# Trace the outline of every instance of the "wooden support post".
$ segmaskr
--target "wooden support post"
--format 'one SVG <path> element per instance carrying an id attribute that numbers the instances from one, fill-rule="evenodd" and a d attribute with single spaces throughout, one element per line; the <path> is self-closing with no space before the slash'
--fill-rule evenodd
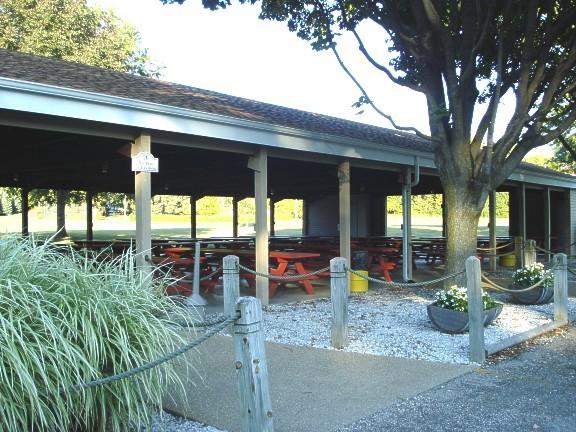
<path id="1" fill-rule="evenodd" d="M 388 236 L 388 211 L 387 200 L 388 196 L 384 194 L 383 201 L 383 230 L 382 235 L 384 236 Z"/>
<path id="2" fill-rule="evenodd" d="M 526 225 L 526 186 L 523 182 L 521 185 L 519 209 L 519 232 L 524 240 L 527 238 Z"/>
<path id="3" fill-rule="evenodd" d="M 490 270 L 494 272 L 497 268 L 497 257 L 495 256 L 499 250 L 496 250 L 497 245 L 496 234 L 496 227 L 497 223 L 496 218 L 496 191 L 492 190 L 489 194 L 489 244 L 490 252 L 489 262 Z"/>
<path id="4" fill-rule="evenodd" d="M 272 197 L 270 200 L 270 236 L 275 236 L 275 206 L 276 202 Z"/>
<path id="5" fill-rule="evenodd" d="M 135 196 L 136 218 L 136 266 L 146 272 L 150 271 L 152 266 L 151 257 L 151 172 L 135 172 Z M 132 144 L 131 153 L 132 157 L 136 156 L 138 153 L 151 151 L 151 137 L 149 133 L 143 132 L 134 140 L 136 141 Z"/>
<path id="6" fill-rule="evenodd" d="M 225 316 L 230 316 L 235 312 L 236 304 L 240 296 L 239 269 L 239 259 L 237 256 L 229 255 L 223 258 L 223 290 L 224 312 Z"/>
<path id="7" fill-rule="evenodd" d="M 86 239 L 90 241 L 93 240 L 93 199 L 94 195 L 92 191 L 87 191 L 86 194 Z"/>
<path id="8" fill-rule="evenodd" d="M 29 234 L 29 219 L 28 215 L 29 207 L 29 202 L 28 198 L 29 194 L 29 190 L 24 187 L 21 190 L 21 232 L 23 237 L 27 237 Z"/>
<path id="9" fill-rule="evenodd" d="M 232 223 L 233 237 L 238 237 L 238 197 L 233 197 L 232 200 Z"/>
<path id="10" fill-rule="evenodd" d="M 515 236 L 514 239 L 514 249 L 516 261 L 516 267 L 518 268 L 522 268 L 524 264 L 523 265 L 524 255 L 523 251 L 524 245 L 524 241 L 523 237 L 519 236 Z"/>
<path id="11" fill-rule="evenodd" d="M 241 297 L 236 304 L 236 311 L 240 312 L 240 317 L 234 325 L 235 368 L 238 376 L 241 417 L 240 431 L 245 432 L 273 432 L 273 418 L 271 401 L 269 392 L 268 373 L 263 332 L 262 331 L 262 317 L 261 304 L 258 299 L 250 297 Z"/>
<path id="12" fill-rule="evenodd" d="M 349 161 L 343 161 L 338 167 L 339 193 L 339 240 L 340 256 L 346 259 L 346 265 L 350 268 L 351 262 L 351 227 L 350 204 L 350 165 Z"/>
<path id="13" fill-rule="evenodd" d="M 305 236 L 309 235 L 309 224 L 308 215 L 309 211 L 308 206 L 308 200 L 303 198 L 302 203 L 302 235 Z"/>
<path id="14" fill-rule="evenodd" d="M 402 205 L 403 213 L 402 236 L 402 253 L 403 275 L 403 281 L 411 281 L 413 276 L 412 259 L 412 251 L 411 242 L 412 238 L 411 229 L 411 169 L 407 167 L 402 184 Z"/>
<path id="15" fill-rule="evenodd" d="M 544 249 L 551 251 L 551 196 L 550 189 L 548 186 L 544 191 Z M 552 254 L 546 252 L 546 261 L 550 262 L 552 258 Z"/>
<path id="16" fill-rule="evenodd" d="M 197 197 L 195 196 L 190 196 L 190 204 L 191 208 L 190 225 L 191 238 L 196 240 L 197 236 Z"/>
<path id="17" fill-rule="evenodd" d="M 557 267 L 554 271 L 554 320 L 561 322 L 568 322 L 568 295 L 567 291 L 568 287 L 568 275 L 567 258 L 566 254 L 561 253 L 554 255 L 554 263 Z"/>
<path id="18" fill-rule="evenodd" d="M 332 346 L 337 349 L 342 349 L 347 345 L 348 323 L 348 286 L 349 276 L 346 270 L 346 258 L 337 257 L 330 260 L 330 272 L 332 315 L 331 338 Z"/>
<path id="19" fill-rule="evenodd" d="M 195 242 L 195 250 L 193 268 L 193 286 L 192 295 L 185 300 L 188 305 L 199 306 L 203 306 L 207 304 L 207 302 L 200 294 L 200 266 L 201 246 L 201 242 Z"/>
<path id="20" fill-rule="evenodd" d="M 474 256 L 470 256 L 466 261 L 467 288 L 468 302 L 469 332 L 469 361 L 481 364 L 486 360 L 486 354 L 484 336 L 484 326 L 482 293 L 481 282 L 481 272 L 479 259 Z"/>
<path id="21" fill-rule="evenodd" d="M 255 193 L 255 208 L 256 206 L 255 225 L 256 237 L 255 241 L 256 257 L 256 271 L 263 274 L 269 274 L 269 241 L 267 217 L 267 150 L 262 148 L 258 152 L 254 157 L 250 158 L 248 166 L 254 171 Z M 267 277 L 256 275 L 256 295 L 263 305 L 268 305 L 269 301 L 269 282 Z"/>
<path id="22" fill-rule="evenodd" d="M 537 260 L 536 257 L 536 247 L 535 240 L 528 239 L 525 243 L 524 252 L 524 266 L 529 266 L 535 264 Z"/>

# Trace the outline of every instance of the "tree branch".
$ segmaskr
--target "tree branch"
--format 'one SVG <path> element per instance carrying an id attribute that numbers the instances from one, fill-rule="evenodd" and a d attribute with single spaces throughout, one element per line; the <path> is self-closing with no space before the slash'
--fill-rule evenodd
<path id="1" fill-rule="evenodd" d="M 369 105 L 379 114 L 388 120 L 392 125 L 396 129 L 404 131 L 410 131 L 415 133 L 419 137 L 427 140 L 431 140 L 431 137 L 423 133 L 416 128 L 412 127 L 408 127 L 402 126 L 397 125 L 391 116 L 385 113 L 377 107 L 369 97 L 367 92 L 356 78 L 346 66 L 342 60 L 335 47 L 332 47 L 332 51 L 334 54 L 339 64 L 346 74 L 349 76 L 366 99 Z"/>
<path id="2" fill-rule="evenodd" d="M 359 44 L 359 49 L 368 61 L 376 68 L 381 71 L 385 73 L 390 80 L 396 84 L 406 87 L 412 90 L 417 92 L 424 93 L 424 90 L 420 87 L 416 85 L 412 84 L 405 80 L 394 76 L 388 68 L 381 64 L 375 61 L 373 57 L 369 54 L 363 42 L 355 29 L 350 30 L 356 38 Z"/>
<path id="3" fill-rule="evenodd" d="M 574 162 L 576 162 L 576 151 L 573 149 L 562 135 L 560 135 L 559 134 L 558 139 L 563 147 L 566 149 L 571 156 Z"/>

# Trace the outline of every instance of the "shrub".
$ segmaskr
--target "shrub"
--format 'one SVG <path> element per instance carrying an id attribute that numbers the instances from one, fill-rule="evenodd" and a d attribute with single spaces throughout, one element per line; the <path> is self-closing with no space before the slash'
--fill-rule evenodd
<path id="1" fill-rule="evenodd" d="M 0 237 L 0 382 L 0 430 L 13 431 L 37 430 L 80 431 L 128 430 L 146 425 L 151 405 L 161 407 L 162 390 L 167 384 L 178 383 L 177 375 L 169 364 L 135 376 L 93 389 L 70 391 L 70 386 L 127 370 L 155 359 L 181 345 L 183 341 L 174 328 L 167 325 L 168 319 L 190 319 L 190 315 L 163 294 L 162 281 L 152 281 L 134 269 L 134 257 L 129 254 L 110 261 L 100 261 L 69 250 L 61 251 L 46 243 L 37 245 L 31 240 L 27 241 Z"/>
<path id="2" fill-rule="evenodd" d="M 446 290 L 439 291 L 435 295 L 435 302 L 437 306 L 447 309 L 464 312 L 468 311 L 467 287 L 458 287 L 455 285 Z M 483 306 L 484 310 L 492 309 L 498 304 L 490 297 L 488 293 L 483 292 L 482 295 Z"/>

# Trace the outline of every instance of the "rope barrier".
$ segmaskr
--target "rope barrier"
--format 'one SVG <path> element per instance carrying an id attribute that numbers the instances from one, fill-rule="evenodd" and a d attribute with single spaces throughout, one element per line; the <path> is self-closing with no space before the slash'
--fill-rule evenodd
<path id="1" fill-rule="evenodd" d="M 451 279 L 461 275 L 465 273 L 464 269 L 463 271 L 458 272 L 443 276 L 439 278 L 427 281 L 407 283 L 397 282 L 389 282 L 381 279 L 377 279 L 369 276 L 364 275 L 355 271 L 355 270 L 346 268 L 346 271 L 368 281 L 384 285 L 391 286 L 396 286 L 402 288 L 421 287 L 431 285 Z"/>
<path id="2" fill-rule="evenodd" d="M 285 276 L 279 276 L 258 272 L 242 265 L 239 265 L 239 268 L 251 274 L 267 278 L 271 280 L 284 281 L 298 281 L 308 279 L 321 273 L 328 271 L 331 267 L 326 267 L 315 271 L 310 273 L 304 274 Z"/>
<path id="3" fill-rule="evenodd" d="M 168 322 L 171 324 L 181 327 L 185 328 L 208 327 L 224 322 L 229 317 L 222 315 L 214 318 L 198 322 L 190 321 L 186 321 Z"/>
<path id="4" fill-rule="evenodd" d="M 535 284 L 531 286 L 521 289 L 511 289 L 503 287 L 489 279 L 488 277 L 481 273 L 481 279 L 485 282 L 490 286 L 496 290 L 509 293 L 521 293 L 530 291 L 535 289 L 541 286 L 546 280 L 544 278 Z"/>
<path id="5" fill-rule="evenodd" d="M 219 266 L 216 270 L 208 275 L 202 277 L 198 280 L 203 281 L 208 280 L 215 276 L 224 269 L 223 268 L 222 266 Z"/>
<path id="6" fill-rule="evenodd" d="M 77 391 L 91 388 L 128 378 L 151 369 L 171 360 L 181 355 L 205 341 L 238 319 L 241 315 L 237 312 L 235 315 L 225 318 L 222 322 L 210 329 L 203 335 L 194 339 L 180 348 L 157 359 L 138 367 L 116 374 L 71 386 L 63 391 Z"/>
<path id="7" fill-rule="evenodd" d="M 517 252 L 514 251 L 510 251 L 512 252 L 509 252 L 501 254 L 488 254 L 484 253 L 481 255 L 488 257 L 502 257 L 506 256 L 513 255 Z"/>
<path id="8" fill-rule="evenodd" d="M 505 248 L 513 244 L 514 243 L 510 242 L 509 243 L 499 246 L 492 248 L 482 248 L 478 247 L 477 250 L 482 251 L 486 251 L 497 250 Z"/>

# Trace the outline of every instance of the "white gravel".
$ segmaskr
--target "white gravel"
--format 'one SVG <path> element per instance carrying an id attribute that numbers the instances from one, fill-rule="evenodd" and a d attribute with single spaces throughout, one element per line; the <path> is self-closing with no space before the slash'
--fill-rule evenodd
<path id="1" fill-rule="evenodd" d="M 468 360 L 468 334 L 445 334 L 434 328 L 427 316 L 426 307 L 432 300 L 432 292 L 428 290 L 411 291 L 396 289 L 389 289 L 374 293 L 359 294 L 351 296 L 349 302 L 349 343 L 344 351 L 386 356 L 402 357 L 425 360 L 467 364 Z M 265 308 L 264 319 L 264 331 L 268 341 L 309 347 L 331 349 L 330 342 L 331 302 L 327 299 L 314 299 L 291 304 L 269 306 Z M 493 343 L 551 321 L 553 317 L 553 304 L 528 306 L 505 303 L 502 313 L 491 325 L 485 328 L 485 341 L 487 345 Z M 576 299 L 570 299 L 569 306 L 570 316 L 574 317 L 576 313 Z"/>
<path id="2" fill-rule="evenodd" d="M 426 306 L 432 302 L 433 290 L 409 290 L 394 288 L 354 295 L 349 299 L 349 344 L 343 351 L 463 364 L 468 363 L 468 334 L 444 334 L 433 327 L 427 316 Z M 264 333 L 267 341 L 318 348 L 331 349 L 330 344 L 331 304 L 329 299 L 314 299 L 289 304 L 271 305 L 264 308 Z M 507 297 L 495 295 L 495 299 L 504 301 L 503 313 L 490 325 L 485 328 L 485 342 L 490 344 L 551 321 L 553 317 L 553 304 L 541 305 L 516 305 L 507 302 Z M 223 432 L 218 429 L 165 414 L 161 420 L 157 418 L 153 431 L 210 432 Z M 570 298 L 569 303 L 569 317 L 576 319 L 576 299 Z"/>

